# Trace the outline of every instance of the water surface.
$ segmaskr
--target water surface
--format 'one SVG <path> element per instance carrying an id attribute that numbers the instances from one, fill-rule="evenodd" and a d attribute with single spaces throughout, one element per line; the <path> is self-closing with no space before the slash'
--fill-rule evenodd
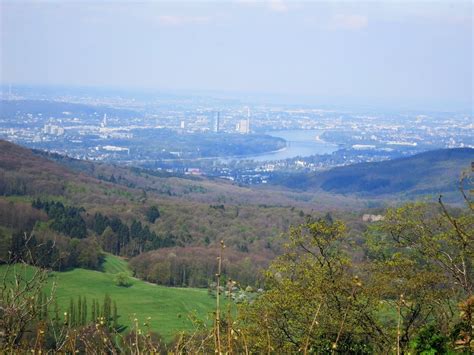
<path id="1" fill-rule="evenodd" d="M 240 160 L 251 159 L 257 161 L 281 160 L 285 159 L 294 158 L 298 156 L 303 157 L 319 154 L 330 154 L 338 149 L 337 145 L 322 141 L 319 137 L 324 131 L 322 130 L 281 130 L 263 132 L 268 135 L 285 139 L 287 142 L 287 147 L 279 151 L 257 155 L 240 157 L 234 160 Z"/>

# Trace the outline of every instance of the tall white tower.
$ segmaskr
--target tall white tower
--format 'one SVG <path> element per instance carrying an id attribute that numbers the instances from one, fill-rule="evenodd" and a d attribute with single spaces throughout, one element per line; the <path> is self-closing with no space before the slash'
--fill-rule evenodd
<path id="1" fill-rule="evenodd" d="M 247 109 L 247 114 L 246 118 L 240 120 L 238 124 L 237 125 L 237 131 L 242 134 L 249 134 L 250 132 L 250 112 L 249 107 L 243 107 Z"/>
<path id="2" fill-rule="evenodd" d="M 219 132 L 220 128 L 220 112 L 218 111 L 216 116 L 215 117 L 213 131 L 215 132 Z"/>
<path id="3" fill-rule="evenodd" d="M 103 118 L 102 127 L 106 127 L 107 125 L 107 114 L 105 113 Z"/>
<path id="4" fill-rule="evenodd" d="M 247 134 L 250 133 L 250 110 L 248 106 L 247 109 L 247 130 L 246 132 Z"/>

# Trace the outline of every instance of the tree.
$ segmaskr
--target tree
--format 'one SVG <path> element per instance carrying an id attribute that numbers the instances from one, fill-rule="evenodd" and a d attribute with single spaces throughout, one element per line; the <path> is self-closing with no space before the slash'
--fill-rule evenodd
<path id="1" fill-rule="evenodd" d="M 91 321 L 94 322 L 97 320 L 98 316 L 96 310 L 96 303 L 95 299 L 92 300 L 91 311 Z"/>
<path id="2" fill-rule="evenodd" d="M 93 223 L 92 228 L 95 232 L 97 235 L 101 235 L 107 227 L 109 224 L 109 219 L 101 214 L 102 213 L 95 213 Z"/>
<path id="3" fill-rule="evenodd" d="M 453 286 L 460 287 L 467 294 L 472 294 L 474 289 L 473 285 L 474 235 L 474 213 L 470 210 L 460 213 L 449 212 L 440 197 L 438 205 L 422 203 L 413 203 L 397 208 L 388 210 L 385 220 L 382 224 L 381 230 L 385 235 L 385 239 L 396 249 L 406 251 L 411 250 L 417 255 L 422 258 L 433 267 L 441 270 L 449 276 Z"/>
<path id="4" fill-rule="evenodd" d="M 70 300 L 68 316 L 68 325 L 72 327 L 76 326 L 76 309 L 73 298 L 71 296 Z"/>
<path id="5" fill-rule="evenodd" d="M 441 334 L 440 329 L 436 325 L 431 323 L 423 327 L 412 342 L 411 347 L 416 354 L 443 354 L 447 353 L 447 347 L 446 345 L 448 341 L 447 337 Z"/>
<path id="6" fill-rule="evenodd" d="M 155 223 L 156 219 L 157 219 L 160 217 L 160 213 L 157 206 L 152 206 L 147 209 L 146 214 L 147 221 L 151 223 Z"/>
<path id="7" fill-rule="evenodd" d="M 169 284 L 171 276 L 171 265 L 170 261 L 165 259 L 157 262 L 154 264 L 149 274 L 149 279 L 153 282 L 158 284 L 167 285 Z"/>
<path id="8" fill-rule="evenodd" d="M 127 273 L 123 272 L 122 272 L 115 274 L 115 283 L 117 286 L 124 287 L 129 287 L 131 286 L 131 282 L 129 277 Z"/>
<path id="9" fill-rule="evenodd" d="M 82 300 L 81 296 L 78 297 L 77 308 L 77 325 L 83 325 L 82 320 L 83 309 Z"/>
<path id="10" fill-rule="evenodd" d="M 102 316 L 106 325 L 109 326 L 112 319 L 111 317 L 112 315 L 112 301 L 109 295 L 105 293 L 102 310 Z"/>
<path id="11" fill-rule="evenodd" d="M 87 320 L 87 300 L 85 296 L 83 297 L 82 306 L 82 310 L 81 323 L 82 325 L 86 325 L 88 323 Z"/>
<path id="12" fill-rule="evenodd" d="M 112 319 L 113 325 L 113 329 L 118 329 L 118 317 L 117 306 L 116 301 L 113 301 L 113 314 Z"/>
<path id="13" fill-rule="evenodd" d="M 117 255 L 119 251 L 118 249 L 117 251 L 117 244 L 118 238 L 116 234 L 110 226 L 108 226 L 101 235 L 100 240 L 102 246 L 105 251 L 110 252 Z"/>
<path id="14" fill-rule="evenodd" d="M 359 278 L 355 276 L 352 263 L 344 249 L 344 245 L 347 241 L 345 226 L 341 223 L 322 219 L 308 222 L 290 230 L 289 241 L 285 253 L 274 262 L 264 276 L 268 290 L 244 311 L 243 319 L 248 328 L 248 332 L 257 352 L 296 352 L 304 349 L 319 353 L 328 352 L 335 349 L 339 351 L 365 353 L 372 351 L 371 345 L 376 342 L 367 340 L 379 338 L 378 343 L 384 343 L 384 339 L 379 339 L 380 335 L 374 315 L 376 300 L 365 291 Z"/>
<path id="15" fill-rule="evenodd" d="M 410 203 L 401 207 L 389 209 L 385 216 L 385 220 L 371 229 L 367 235 L 370 266 L 372 292 L 377 295 L 389 308 L 397 310 L 397 319 L 387 317 L 384 325 L 385 329 L 394 329 L 393 325 L 397 324 L 397 334 L 388 334 L 393 338 L 397 337 L 396 344 L 402 351 L 408 348 L 412 340 L 417 344 L 426 343 L 426 322 L 431 319 L 433 327 L 441 331 L 436 341 L 447 338 L 450 329 L 457 316 L 452 310 L 452 305 L 461 302 L 471 295 L 473 288 L 474 234 L 474 215 L 470 206 L 464 210 L 448 210 L 440 198 L 438 204 Z"/>

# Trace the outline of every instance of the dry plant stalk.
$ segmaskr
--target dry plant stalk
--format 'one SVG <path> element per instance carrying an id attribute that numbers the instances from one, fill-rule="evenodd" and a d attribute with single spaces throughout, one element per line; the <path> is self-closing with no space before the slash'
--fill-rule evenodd
<path id="1" fill-rule="evenodd" d="M 311 333 L 313 329 L 317 322 L 317 318 L 319 314 L 320 310 L 322 306 L 322 302 L 320 302 L 316 311 L 306 338 L 305 344 L 303 350 L 304 355 L 307 355 Z"/>
<path id="2" fill-rule="evenodd" d="M 220 325 L 221 321 L 220 316 L 220 280 L 222 269 L 222 263 L 223 251 L 225 247 L 224 241 L 222 239 L 220 242 L 220 248 L 219 255 L 217 259 L 218 263 L 218 271 L 216 275 L 216 301 L 215 324 L 215 345 L 216 349 L 215 349 L 218 354 L 222 354 L 222 350 L 220 332 Z"/>
<path id="3" fill-rule="evenodd" d="M 354 284 L 352 288 L 351 294 L 349 298 L 349 303 L 344 313 L 343 318 L 340 325 L 336 339 L 332 346 L 332 350 L 331 353 L 334 354 L 337 348 L 338 344 L 339 341 L 342 334 L 346 319 L 350 309 L 352 306 L 352 302 L 355 298 L 356 288 L 361 286 L 362 285 L 358 277 L 356 275 L 354 278 Z"/>
<path id="4" fill-rule="evenodd" d="M 404 303 L 405 303 L 403 294 L 401 294 L 398 302 L 397 303 L 397 345 L 397 355 L 400 355 L 401 351 L 400 345 L 401 329 L 401 308 Z"/>
<path id="5" fill-rule="evenodd" d="M 17 264 L 9 264 L 3 276 L 0 288 L 0 311 L 3 315 L 0 319 L 1 338 L 3 338 L 1 344 L 1 350 L 9 352 L 15 352 L 15 348 L 25 332 L 26 328 L 30 322 L 37 318 L 39 313 L 52 302 L 56 287 L 55 281 L 53 282 L 49 296 L 43 299 L 41 304 L 35 307 L 33 302 L 42 291 L 49 275 L 49 271 L 40 267 L 32 268 L 37 264 L 29 247 L 33 235 L 24 234 L 26 254 Z M 41 345 L 44 331 L 39 329 L 35 343 L 35 348 Z M 28 275 L 30 267 L 32 271 L 32 276 Z"/>

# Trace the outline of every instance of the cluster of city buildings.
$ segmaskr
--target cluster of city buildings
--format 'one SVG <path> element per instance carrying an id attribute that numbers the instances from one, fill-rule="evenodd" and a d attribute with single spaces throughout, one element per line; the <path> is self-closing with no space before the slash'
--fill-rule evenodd
<path id="1" fill-rule="evenodd" d="M 235 126 L 235 130 L 229 129 L 223 126 L 223 122 L 221 118 L 221 112 L 219 111 L 211 113 L 215 117 L 210 118 L 206 115 L 197 116 L 195 120 L 190 119 L 186 120 L 182 119 L 179 126 L 180 131 L 185 131 L 190 133 L 197 132 L 203 132 L 207 131 L 216 133 L 221 132 L 231 133 L 236 132 L 242 134 L 251 134 L 250 117 L 250 109 L 246 106 L 246 117 L 238 120 Z M 227 117 L 227 119 L 234 119 L 235 115 L 230 117 Z"/>
<path id="2" fill-rule="evenodd" d="M 280 131 L 297 132 L 315 130 L 321 140 L 338 146 L 340 150 L 348 153 L 333 154 L 331 158 L 309 160 L 304 157 L 252 165 L 247 175 L 251 179 L 258 175 L 261 181 L 265 181 L 264 175 L 274 170 L 295 169 L 324 169 L 331 165 L 390 158 L 399 151 L 409 154 L 431 149 L 451 147 L 474 147 L 474 122 L 472 114 L 440 112 L 420 113 L 395 113 L 391 112 L 361 113 L 344 110 L 264 105 L 245 106 L 241 103 L 201 99 L 195 102 L 177 99 L 171 102 L 161 99 L 156 102 L 144 102 L 123 98 L 69 97 L 54 97 L 44 102 L 57 103 L 62 106 L 79 103 L 88 109 L 79 112 L 76 105 L 54 113 L 28 110 L 28 100 L 23 108 L 18 105 L 26 99 L 12 92 L 4 98 L 4 104 L 15 104 L 11 114 L 0 113 L 0 138 L 6 139 L 37 148 L 54 151 L 78 158 L 109 160 L 120 155 L 141 164 L 151 160 L 145 153 L 136 158 L 133 141 L 154 130 L 167 129 L 186 135 L 215 133 L 264 134 Z M 182 154 L 179 150 L 169 149 L 169 155 L 179 160 Z M 221 175 L 236 179 L 234 175 L 223 168 Z"/>
<path id="3" fill-rule="evenodd" d="M 62 127 L 57 125 L 49 124 L 45 124 L 43 129 L 43 133 L 47 135 L 50 135 L 61 136 L 65 134 L 65 129 Z"/>

